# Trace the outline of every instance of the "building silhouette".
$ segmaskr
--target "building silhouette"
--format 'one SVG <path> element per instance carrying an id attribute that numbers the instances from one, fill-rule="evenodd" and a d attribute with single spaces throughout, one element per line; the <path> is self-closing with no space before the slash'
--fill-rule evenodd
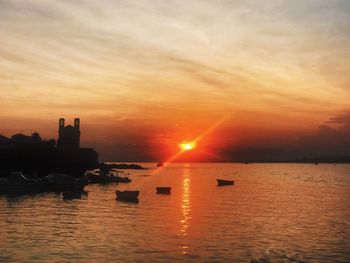
<path id="1" fill-rule="evenodd" d="M 39 133 L 35 132 L 31 135 L 27 135 L 20 133 L 15 134 L 10 137 L 0 135 L 0 177 L 7 177 L 13 171 L 20 171 L 30 175 L 35 174 L 40 177 L 46 176 L 50 173 L 55 172 L 63 173 L 78 177 L 84 176 L 86 170 L 94 169 L 98 168 L 98 163 L 99 159 L 98 154 L 94 149 L 88 148 L 80 148 L 80 119 L 74 119 L 74 126 L 69 125 L 65 127 L 65 119 L 59 119 L 59 137 L 57 143 L 52 139 L 42 139 Z"/>
<path id="2" fill-rule="evenodd" d="M 77 149 L 80 148 L 80 119 L 75 117 L 74 122 L 74 126 L 69 125 L 65 127 L 65 119 L 60 117 L 59 122 L 59 135 L 57 143 L 57 147 L 60 148 L 73 148 Z"/>

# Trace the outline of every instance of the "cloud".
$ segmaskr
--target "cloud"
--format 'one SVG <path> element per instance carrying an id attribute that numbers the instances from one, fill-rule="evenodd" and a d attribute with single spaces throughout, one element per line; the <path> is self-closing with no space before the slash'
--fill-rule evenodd
<path id="1" fill-rule="evenodd" d="M 124 116 L 139 123 L 139 137 L 146 127 L 152 127 L 155 133 L 163 133 L 166 126 L 171 132 L 180 134 L 184 131 L 175 129 L 192 125 L 193 130 L 199 130 L 227 113 L 238 116 L 234 121 L 240 126 L 253 126 L 262 130 L 272 126 L 276 131 L 282 126 L 302 132 L 331 115 L 347 107 L 350 96 L 349 91 L 350 31 L 350 6 L 349 1 L 244 1 L 211 1 L 189 2 L 184 0 L 166 1 L 34 1 L 0 0 L 0 100 L 0 120 L 4 124 L 3 130 L 13 129 L 8 123 L 35 117 L 41 120 L 36 128 L 55 137 L 56 131 L 48 130 L 44 121 L 55 121 L 58 116 L 79 116 L 98 134 L 98 126 L 118 133 L 114 120 L 123 120 Z M 338 115 L 325 124 L 333 129 L 342 130 L 346 125 L 340 122 L 346 118 Z M 317 138 L 330 136 L 331 131 L 321 128 Z M 122 140 L 107 134 L 105 139 Z M 25 121 L 26 129 L 30 121 Z M 336 124 L 342 128 L 332 128 Z"/>
<path id="2" fill-rule="evenodd" d="M 330 118 L 326 123 L 331 124 L 335 124 L 344 126 L 342 127 L 344 128 L 349 128 L 350 130 L 350 111 L 346 111 L 346 112 L 341 113 L 338 115 Z"/>
<path id="3" fill-rule="evenodd" d="M 300 152 L 304 152 L 306 156 L 307 155 L 312 157 L 329 156 L 333 156 L 350 155 L 350 112 L 344 112 L 332 117 L 323 124 L 319 126 L 316 134 L 311 134 L 301 137 L 299 146 L 298 147 Z"/>

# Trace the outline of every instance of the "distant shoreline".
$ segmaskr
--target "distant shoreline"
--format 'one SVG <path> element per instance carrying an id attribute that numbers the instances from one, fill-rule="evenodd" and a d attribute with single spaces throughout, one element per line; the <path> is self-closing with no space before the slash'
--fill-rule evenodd
<path id="1" fill-rule="evenodd" d="M 187 160 L 189 161 L 181 160 L 176 160 L 171 163 L 240 163 L 244 164 L 261 163 L 285 163 L 308 164 L 320 164 L 324 163 L 333 164 L 350 164 L 350 156 L 343 156 L 331 157 L 316 157 L 294 158 L 289 159 L 267 158 L 237 158 L 236 160 L 208 161 L 195 161 Z M 131 165 L 135 165 L 135 163 L 157 163 L 160 161 L 145 161 L 135 160 L 133 161 L 105 161 L 104 164 L 123 165 L 129 166 Z"/>
<path id="2" fill-rule="evenodd" d="M 145 170 L 148 168 L 145 168 L 140 165 L 132 163 L 121 163 L 117 164 L 116 162 L 102 162 L 104 163 L 100 163 L 99 166 L 106 166 L 110 168 L 111 169 L 123 169 L 121 170 L 128 169 L 141 170 Z"/>
<path id="3" fill-rule="evenodd" d="M 246 164 L 350 164 L 350 161 L 346 162 L 328 162 L 324 161 L 320 162 L 316 162 L 296 161 L 251 161 L 247 162 L 237 161 L 174 161 L 171 163 L 225 163 Z M 117 166 L 119 167 L 114 167 L 112 168 L 121 169 L 149 169 L 133 163 L 152 163 L 157 164 L 157 162 L 155 161 L 138 161 L 128 162 L 108 161 L 110 162 L 106 162 L 106 164 L 110 164 L 113 166 Z M 136 166 L 140 166 L 140 168 L 130 168 L 135 165 Z M 128 168 L 119 168 L 124 166 Z M 124 163 L 122 164 L 116 164 L 118 163 Z"/>

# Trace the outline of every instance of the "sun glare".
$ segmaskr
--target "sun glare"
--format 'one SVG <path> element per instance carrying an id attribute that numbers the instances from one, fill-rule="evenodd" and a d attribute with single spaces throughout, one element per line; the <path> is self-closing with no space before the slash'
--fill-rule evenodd
<path id="1" fill-rule="evenodd" d="M 182 151 L 188 151 L 193 150 L 196 146 L 195 142 L 182 142 L 184 143 L 180 143 L 179 146 L 180 147 Z"/>

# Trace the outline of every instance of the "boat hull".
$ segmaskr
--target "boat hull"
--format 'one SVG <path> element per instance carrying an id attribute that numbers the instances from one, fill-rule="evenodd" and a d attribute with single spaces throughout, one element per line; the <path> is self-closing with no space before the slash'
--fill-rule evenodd
<path id="1" fill-rule="evenodd" d="M 43 178 L 43 181 L 47 182 L 46 183 L 46 191 L 53 192 L 60 192 L 79 191 L 83 191 L 88 182 L 87 178 L 83 177 L 84 178 L 76 178 L 65 174 L 53 173 Z"/>
<path id="2" fill-rule="evenodd" d="M 156 193 L 159 194 L 171 194 L 171 187 L 156 187 Z"/>
<path id="3" fill-rule="evenodd" d="M 15 180 L 11 177 L 4 179 L 0 180 L 0 193 L 20 194 L 25 193 L 55 192 L 78 191 L 83 191 L 83 190 L 87 183 L 87 178 L 76 178 L 65 175 L 57 178 L 53 175 L 39 179 L 29 179 L 25 177 L 22 174 L 16 173 L 21 175 L 21 180 Z"/>
<path id="4" fill-rule="evenodd" d="M 67 191 L 62 193 L 63 199 L 68 199 L 66 200 L 73 199 L 82 199 L 80 198 L 84 195 L 87 195 L 87 192 L 83 191 Z"/>
<path id="5" fill-rule="evenodd" d="M 121 201 L 130 202 L 138 202 L 139 191 L 118 191 L 117 189 L 116 194 L 116 199 Z"/>
<path id="6" fill-rule="evenodd" d="M 131 181 L 131 179 L 127 177 L 113 176 L 102 176 L 94 174 L 87 174 L 87 176 L 89 184 L 100 184 L 119 183 L 130 183 Z"/>
<path id="7" fill-rule="evenodd" d="M 13 194 L 24 193 L 22 194 L 29 193 L 39 193 L 44 192 L 46 188 L 46 184 L 42 183 L 27 183 L 23 184 L 3 183 L 4 182 L 0 183 L 0 193 L 9 194 Z"/>
<path id="8" fill-rule="evenodd" d="M 217 185 L 219 186 L 223 186 L 234 185 L 234 181 L 233 180 L 229 180 L 217 179 Z"/>
<path id="9" fill-rule="evenodd" d="M 84 189 L 86 185 L 86 182 L 84 181 L 78 181 L 78 182 L 63 184 L 49 184 L 48 183 L 46 191 L 57 192 L 82 192 Z"/>

